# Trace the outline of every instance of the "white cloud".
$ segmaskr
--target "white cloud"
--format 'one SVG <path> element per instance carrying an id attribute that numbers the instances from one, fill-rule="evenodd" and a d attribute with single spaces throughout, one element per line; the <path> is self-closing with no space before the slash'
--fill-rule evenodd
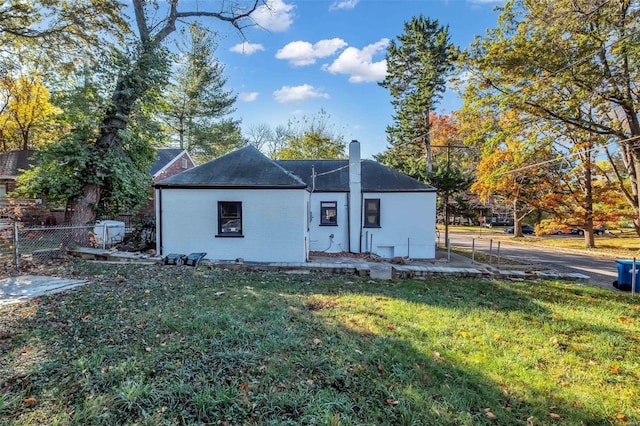
<path id="1" fill-rule="evenodd" d="M 329 95 L 321 90 L 308 84 L 297 86 L 284 86 L 280 89 L 273 92 L 274 97 L 278 103 L 289 103 L 300 102 L 311 99 L 320 98 L 328 99 Z"/>
<path id="2" fill-rule="evenodd" d="M 276 58 L 290 61 L 290 65 L 298 66 L 302 66 L 314 64 L 318 58 L 322 58 L 330 56 L 347 45 L 345 41 L 339 38 L 320 40 L 320 41 L 312 45 L 311 43 L 302 41 L 294 41 L 286 45 L 276 53 Z"/>
<path id="3" fill-rule="evenodd" d="M 275 32 L 283 32 L 289 29 L 293 21 L 293 11 L 295 7 L 294 5 L 285 3 L 283 0 L 268 0 L 266 4 L 257 8 L 255 12 L 250 15 L 258 25 L 267 30 Z"/>
<path id="4" fill-rule="evenodd" d="M 240 101 L 247 102 L 252 102 L 256 100 L 259 94 L 259 92 L 244 92 L 238 94 L 238 98 Z"/>
<path id="5" fill-rule="evenodd" d="M 359 0 L 344 0 L 340 1 L 335 1 L 330 5 L 329 10 L 332 11 L 343 9 L 354 9 L 355 7 L 359 2 Z"/>
<path id="6" fill-rule="evenodd" d="M 231 47 L 230 51 L 238 53 L 245 55 L 250 55 L 259 51 L 263 51 L 265 50 L 264 46 L 260 44 L 247 42 L 237 44 Z"/>
<path id="7" fill-rule="evenodd" d="M 322 68 L 334 74 L 338 73 L 350 75 L 349 82 L 355 83 L 380 81 L 385 78 L 387 67 L 385 59 L 377 62 L 373 62 L 373 56 L 381 52 L 384 52 L 389 43 L 389 39 L 384 38 L 373 44 L 364 47 L 362 50 L 352 47 L 345 49 L 337 59 L 330 65 L 324 65 Z"/>

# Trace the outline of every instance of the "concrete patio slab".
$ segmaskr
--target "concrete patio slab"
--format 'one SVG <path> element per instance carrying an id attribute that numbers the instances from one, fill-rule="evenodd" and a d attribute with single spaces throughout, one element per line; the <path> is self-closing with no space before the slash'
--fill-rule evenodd
<path id="1" fill-rule="evenodd" d="M 15 303 L 22 302 L 35 297 L 60 292 L 85 284 L 87 280 L 77 280 L 57 277 L 29 275 L 13 277 L 0 280 L 0 306 Z"/>

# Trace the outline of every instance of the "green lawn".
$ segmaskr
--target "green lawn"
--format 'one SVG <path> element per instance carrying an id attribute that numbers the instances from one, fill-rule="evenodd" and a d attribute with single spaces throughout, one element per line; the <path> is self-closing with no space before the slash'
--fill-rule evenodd
<path id="1" fill-rule="evenodd" d="M 447 279 L 376 282 L 357 277 L 242 273 L 184 267 L 121 266 L 78 263 L 62 266 L 59 271 L 74 277 L 91 276 L 92 284 L 66 294 L 59 294 L 0 309 L 0 424 L 31 425 L 49 424 L 92 425 L 136 424 L 307 425 L 568 425 L 639 424 L 640 412 L 640 298 L 576 284 Z"/>

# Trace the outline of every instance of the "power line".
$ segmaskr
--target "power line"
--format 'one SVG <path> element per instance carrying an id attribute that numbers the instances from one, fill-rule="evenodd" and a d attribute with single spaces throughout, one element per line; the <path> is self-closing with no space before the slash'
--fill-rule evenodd
<path id="1" fill-rule="evenodd" d="M 515 169 L 503 172 L 496 174 L 496 176 L 501 176 L 506 174 L 510 174 L 538 167 L 567 159 L 568 159 L 581 153 L 576 152 L 565 155 L 549 160 L 544 161 L 539 163 L 532 164 Z M 599 145 L 590 149 L 582 150 L 582 152 L 590 152 L 606 147 L 615 143 L 616 144 L 627 142 L 630 142 L 636 140 L 640 140 L 640 135 L 621 140 L 612 141 L 608 143 L 603 145 Z"/>

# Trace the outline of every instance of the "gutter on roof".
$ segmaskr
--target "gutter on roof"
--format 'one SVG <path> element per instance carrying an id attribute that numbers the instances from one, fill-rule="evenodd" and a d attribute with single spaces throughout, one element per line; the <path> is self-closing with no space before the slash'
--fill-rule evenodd
<path id="1" fill-rule="evenodd" d="M 362 189 L 363 194 L 364 193 L 412 193 L 421 192 L 428 193 L 437 192 L 437 188 L 425 188 L 423 189 Z"/>
<path id="2" fill-rule="evenodd" d="M 154 187 L 158 188 L 179 189 L 304 189 L 308 189 L 306 184 L 300 185 L 231 185 L 193 184 L 154 184 Z"/>

